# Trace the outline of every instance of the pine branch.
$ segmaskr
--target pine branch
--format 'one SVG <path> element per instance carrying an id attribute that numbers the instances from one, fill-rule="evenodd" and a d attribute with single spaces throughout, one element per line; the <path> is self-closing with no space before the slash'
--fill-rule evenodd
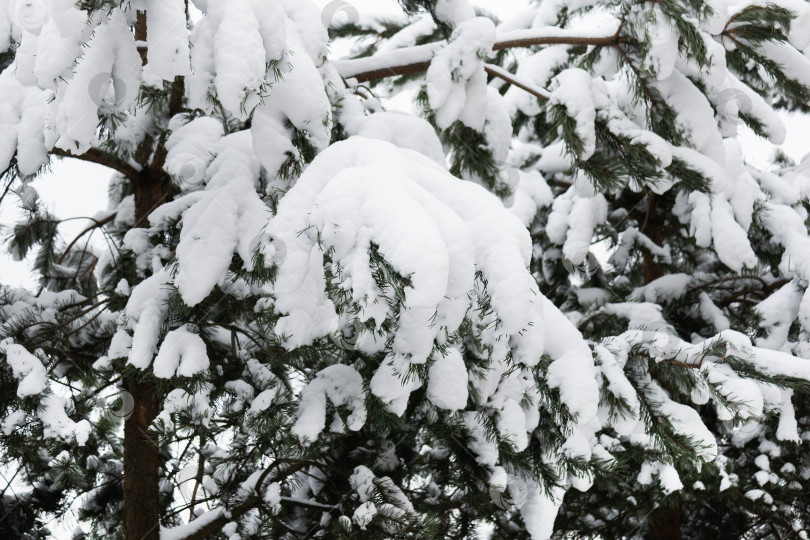
<path id="1" fill-rule="evenodd" d="M 364 82 L 389 77 L 412 74 L 427 71 L 433 54 L 443 46 L 445 42 L 435 42 L 429 44 L 391 51 L 371 57 L 354 59 L 335 62 L 339 72 L 344 79 L 354 78 L 359 82 Z M 554 27 L 545 27 L 538 29 L 514 31 L 505 34 L 493 46 L 493 51 L 540 45 L 583 45 L 606 46 L 616 45 L 619 41 L 618 30 L 613 34 L 605 36 L 585 36 L 571 35 L 567 30 Z"/>
<path id="2" fill-rule="evenodd" d="M 83 154 L 75 155 L 61 149 L 55 148 L 50 153 L 62 157 L 71 158 L 102 165 L 115 170 L 123 175 L 131 181 L 137 181 L 139 177 L 139 170 L 117 157 L 96 148 L 92 148 Z"/>
<path id="3" fill-rule="evenodd" d="M 318 510 L 329 511 L 337 509 L 339 507 L 336 505 L 329 505 L 313 501 L 309 501 L 285 496 L 280 498 L 281 501 L 289 503 L 295 505 Z"/>
<path id="4" fill-rule="evenodd" d="M 540 45 L 552 45 L 557 44 L 587 46 L 610 46 L 618 44 L 620 25 L 613 34 L 602 36 L 572 36 L 567 30 L 556 27 L 548 27 L 539 29 L 517 30 L 506 33 L 500 40 L 493 45 L 493 51 L 503 50 L 513 48 L 528 47 Z"/>
<path id="5" fill-rule="evenodd" d="M 208 519 L 206 523 L 194 532 L 187 536 L 182 540 L 202 540 L 217 532 L 229 522 L 235 520 L 255 507 L 261 500 L 260 494 L 264 484 L 270 474 L 283 460 L 278 460 L 265 469 L 255 483 L 254 493 L 249 496 L 241 503 L 232 509 L 228 510 L 221 506 L 216 508 L 197 518 L 198 520 Z M 274 482 L 286 478 L 309 465 L 308 461 L 299 461 L 274 477 Z"/>

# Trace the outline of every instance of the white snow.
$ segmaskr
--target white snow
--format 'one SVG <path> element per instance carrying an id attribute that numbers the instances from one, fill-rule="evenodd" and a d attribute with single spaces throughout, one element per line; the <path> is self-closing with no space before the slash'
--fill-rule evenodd
<path id="1" fill-rule="evenodd" d="M 206 346 L 200 335 L 193 333 L 187 325 L 171 331 L 167 333 L 154 360 L 153 371 L 157 377 L 170 378 L 176 375 L 187 377 L 192 377 L 207 369 L 210 362 L 206 350 Z"/>
<path id="2" fill-rule="evenodd" d="M 435 10 L 437 18 L 441 21 L 452 25 L 456 25 L 472 18 L 476 16 L 473 8 L 467 0 L 437 0 Z"/>
<path id="3" fill-rule="evenodd" d="M 717 455 L 717 444 L 714 436 L 704 424 L 697 411 L 691 407 L 679 403 L 672 400 L 656 381 L 649 380 L 644 389 L 647 399 L 652 405 L 657 413 L 668 419 L 676 431 L 690 437 L 694 443 L 692 447 L 697 457 L 707 462 L 713 460 Z"/>
<path id="4" fill-rule="evenodd" d="M 124 313 L 129 317 L 126 327 L 133 332 L 128 363 L 140 369 L 146 369 L 150 364 L 157 349 L 160 330 L 165 318 L 167 308 L 166 303 L 170 290 L 168 285 L 171 281 L 170 274 L 163 269 L 146 279 L 133 288 Z"/>
<path id="5" fill-rule="evenodd" d="M 596 372 L 591 351 L 579 332 L 549 300 L 543 298 L 544 321 L 546 326 L 546 343 L 544 352 L 554 359 L 548 370 L 547 380 L 550 387 L 559 388 L 562 401 L 573 415 L 578 416 L 581 423 L 587 422 L 596 415 L 599 399 Z"/>
<path id="6" fill-rule="evenodd" d="M 366 421 L 365 395 L 360 374 L 352 367 L 339 364 L 335 364 L 318 372 L 317 376 L 302 390 L 297 418 L 292 431 L 303 444 L 311 444 L 325 427 L 327 398 L 334 406 L 346 406 L 352 411 L 346 420 L 348 428 L 355 431 L 360 430 Z"/>
<path id="7" fill-rule="evenodd" d="M 759 325 L 765 332 L 766 336 L 757 339 L 757 346 L 770 349 L 780 350 L 787 340 L 790 327 L 799 314 L 801 302 L 805 293 L 798 287 L 796 282 L 790 281 L 756 306 L 756 312 L 761 318 Z"/>
<path id="8" fill-rule="evenodd" d="M 468 374 L 460 351 L 454 347 L 450 347 L 446 356 L 439 354 L 429 369 L 427 390 L 429 399 L 439 408 L 453 411 L 465 408 L 468 396 Z"/>
<path id="9" fill-rule="evenodd" d="M 75 441 L 79 446 L 84 446 L 89 437 L 92 427 L 88 420 L 83 420 L 75 422 L 67 416 L 65 409 L 67 403 L 66 399 L 52 394 L 43 398 L 42 403 L 42 407 L 37 414 L 43 424 L 45 437 L 60 439 L 66 442 L 71 442 Z"/>
<path id="10" fill-rule="evenodd" d="M 345 120 L 347 132 L 351 135 L 355 135 L 387 141 L 401 148 L 406 148 L 417 151 L 443 165 L 445 162 L 445 158 L 441 143 L 434 130 L 427 121 L 406 114 L 394 112 L 378 112 L 365 116 L 358 118 L 349 118 Z"/>
<path id="11" fill-rule="evenodd" d="M 447 45 L 438 51 L 432 60 L 426 74 L 426 82 L 429 103 L 434 112 L 437 125 L 443 129 L 449 127 L 454 121 L 459 120 L 469 127 L 480 131 L 483 127 L 486 109 L 486 78 L 483 59 L 489 54 L 496 38 L 495 26 L 489 18 L 476 17 L 465 21 L 457 26 Z"/>
<path id="12" fill-rule="evenodd" d="M 581 141 L 583 148 L 579 156 L 583 160 L 589 159 L 595 151 L 596 139 L 595 129 L 596 111 L 591 89 L 592 77 L 586 71 L 576 68 L 569 68 L 558 74 L 554 79 L 555 83 L 550 98 L 550 103 L 565 107 L 567 115 L 574 120 L 576 127 L 576 136 Z"/>
<path id="13" fill-rule="evenodd" d="M 806 223 L 810 181 L 805 163 L 786 173 L 754 170 L 736 139 L 741 113 L 756 119 L 774 144 L 785 140 L 785 127 L 769 101 L 728 71 L 719 37 L 733 4 L 710 0 L 716 14 L 696 22 L 710 58 L 705 68 L 680 55 L 673 23 L 656 4 L 629 13 L 625 29 L 649 41 L 650 49 L 637 63 L 675 115 L 680 147 L 649 131 L 644 104 L 636 101 L 615 50 L 606 49 L 592 70 L 571 67 L 569 45 L 552 45 L 535 52 L 513 50 L 518 79 L 542 98 L 496 78 L 487 86 L 487 72 L 511 77 L 503 67 L 485 64 L 495 51 L 522 39 L 579 37 L 611 38 L 619 23 L 611 13 L 589 0 L 545 0 L 499 28 L 466 0 L 438 0 L 434 13 L 454 31 L 447 41 L 415 45 L 438 28 L 429 16 L 409 25 L 368 58 L 331 62 L 321 9 L 307 0 L 193 0 L 204 15 L 188 22 L 182 0 L 136 0 L 129 9 L 100 10 L 89 19 L 73 0 L 25 3 L 0 0 L 0 50 L 14 47 L 15 61 L 0 77 L 0 171 L 15 159 L 21 175 L 37 174 L 55 147 L 78 155 L 103 143 L 99 122 L 110 113 L 122 119 L 117 138 L 128 153 L 166 128 L 164 170 L 180 191 L 148 217 L 150 228 L 133 229 L 134 195 L 121 200 L 113 226 L 128 229 L 121 246 L 133 254 L 141 282 L 121 280 L 114 290 L 127 307 L 101 321 L 112 329 L 108 352 L 92 365 L 106 377 L 118 358 L 159 378 L 194 377 L 193 390 L 171 389 L 156 423 L 169 430 L 175 414 L 187 411 L 193 423 L 209 426 L 219 405 L 203 377 L 211 366 L 206 343 L 234 347 L 245 368 L 225 384 L 228 410 L 254 418 L 271 414 L 281 400 L 298 400 L 291 431 L 302 446 L 367 425 L 366 400 L 380 400 L 389 413 L 452 416 L 469 432 L 468 449 L 498 489 L 523 480 L 501 460 L 500 447 L 520 452 L 536 444 L 546 405 L 534 378 L 550 358 L 545 381 L 573 418 L 558 449 L 543 448 L 545 465 L 556 468 L 555 459 L 613 459 L 609 452 L 627 442 L 650 448 L 656 443 L 639 395 L 679 433 L 690 436 L 696 460 L 718 462 L 721 492 L 740 481 L 695 406 L 712 407 L 734 445 L 759 444 L 754 481 L 766 488 L 782 441 L 802 441 L 791 391 L 738 375 L 729 356 L 766 375 L 810 380 L 807 335 L 810 330 L 810 242 Z M 577 267 L 588 263 L 597 229 L 613 218 L 615 196 L 591 184 L 558 139 L 541 148 L 530 125 L 513 138 L 510 114 L 538 115 L 545 102 L 564 108 L 584 146 L 578 159 L 590 159 L 597 151 L 596 122 L 651 156 L 660 172 L 677 160 L 709 178 L 709 193 L 678 191 L 674 213 L 696 244 L 696 269 L 667 275 L 635 289 L 623 303 L 610 303 L 614 290 L 575 287 L 563 311 L 540 294 L 537 278 L 561 258 Z M 459 122 L 481 134 L 514 197 L 502 202 L 473 179 L 450 176 L 441 139 L 425 119 L 390 111 L 351 76 L 411 63 L 426 65 L 427 101 L 440 130 Z M 186 306 L 200 306 L 216 289 L 238 301 L 261 297 L 255 311 L 273 310 L 274 328 L 254 327 L 290 350 L 326 342 L 357 352 L 349 366 L 340 353 L 310 371 L 304 369 L 290 391 L 224 327 L 206 329 L 169 318 L 168 300 L 175 289 Z M 85 446 L 92 427 L 86 418 L 77 422 L 72 397 L 53 394 L 44 355 L 5 338 L 0 348 L 17 383 L 17 397 L 39 399 L 37 413 L 11 412 L 0 427 L 6 435 L 28 421 L 42 421 L 45 437 Z M 754 307 L 764 334 L 754 341 L 730 329 L 735 320 L 706 284 L 720 263 L 735 274 L 772 271 L 763 283 L 792 279 Z M 359 465 L 349 480 L 359 507 L 344 510 L 363 531 L 377 515 L 397 516 L 414 508 L 393 481 Z M 515 502 L 532 538 L 549 538 L 566 488 L 588 490 L 595 479 L 587 472 L 549 488 L 527 479 L 527 499 Z M 810 8 L 797 0 L 775 0 L 797 13 L 788 44 L 765 42 L 756 47 L 798 82 L 809 85 Z M 621 274 L 642 249 L 667 265 L 690 253 L 655 244 L 639 223 L 623 226 L 608 265 Z M 136 101 L 143 84 L 157 86 L 183 75 L 192 117 L 156 118 Z M 683 400 L 647 374 L 629 373 L 647 354 L 651 362 L 686 363 L 699 382 Z M 662 458 L 643 462 L 636 480 L 668 495 L 684 488 L 678 471 Z M 290 498 L 280 480 L 263 494 L 270 505 L 313 500 L 327 479 L 313 467 Z M 45 293 L 2 307 L 4 328 L 35 306 L 49 322 L 58 303 L 74 293 Z M 683 298 L 697 298 L 687 315 L 707 324 L 682 339 L 663 317 Z M 594 342 L 582 337 L 592 314 L 627 319 L 628 331 Z M 162 539 L 179 539 L 228 514 L 218 506 L 185 526 L 161 530 Z M 252 271 L 257 250 L 276 277 L 266 285 L 235 279 L 232 267 Z M 760 227 L 783 252 L 778 268 L 765 268 L 759 256 Z M 301 136 L 317 155 L 298 178 L 283 174 L 287 162 L 303 163 Z M 402 296 L 378 284 L 379 257 L 396 273 Z M 136 43 L 130 26 L 141 8 L 149 12 L 146 42 Z M 380 449 L 375 472 L 399 466 L 394 446 Z M 662 195 L 677 180 L 624 187 Z M 628 404 L 619 416 L 599 400 L 603 390 Z M 764 417 L 779 414 L 775 441 L 765 438 Z M 222 531 L 231 537 L 256 523 L 232 520 Z M 757 488 L 744 496 L 770 505 L 772 496 Z M 545 253 L 530 238 L 528 228 L 551 241 Z M 155 238 L 174 232 L 179 228 L 177 249 Z M 461 330 L 469 322 L 481 344 L 470 344 Z M 254 490 L 261 471 L 253 471 L 241 490 Z M 338 123 L 349 139 L 329 146 Z M 565 28 L 557 28 L 561 8 L 569 10 Z M 34 190 L 24 185 L 21 198 L 31 204 Z M 797 318 L 802 325 L 798 339 L 789 333 Z M 40 17 L 19 10 L 47 6 Z M 142 67 L 138 47 L 147 46 L 147 64 Z M 380 487 L 396 504 L 376 499 Z M 423 451 L 447 457 L 445 447 Z M 71 339 L 85 339 L 84 326 Z M 217 480 L 232 473 L 223 466 Z"/>
<path id="14" fill-rule="evenodd" d="M 377 509 L 374 503 L 369 501 L 363 503 L 355 509 L 352 519 L 360 528 L 362 530 L 366 530 L 366 525 L 368 525 L 377 513 Z"/>
<path id="15" fill-rule="evenodd" d="M 527 498 L 520 507 L 520 513 L 526 528 L 533 540 L 546 540 L 551 537 L 554 527 L 554 522 L 562 502 L 565 490 L 558 487 L 552 487 L 548 496 L 543 486 L 531 481 L 528 486 Z"/>
<path id="16" fill-rule="evenodd" d="M 3 421 L 0 430 L 3 434 L 7 436 L 14 432 L 17 427 L 24 424 L 26 419 L 26 413 L 20 410 L 11 412 Z"/>
<path id="17" fill-rule="evenodd" d="M 246 119 L 248 115 L 260 102 L 259 93 L 265 78 L 265 53 L 257 19 L 248 0 L 216 0 L 209 3 L 207 14 L 218 22 L 213 41 L 213 51 L 215 71 L 214 80 L 218 96 L 223 106 L 231 114 L 240 119 Z"/>
<path id="18" fill-rule="evenodd" d="M 649 485 L 652 481 L 652 475 L 656 476 L 664 494 L 668 495 L 683 488 L 678 472 L 672 465 L 658 462 L 653 463 L 645 461 L 642 465 L 641 470 L 637 478 L 638 482 L 643 485 Z"/>
<path id="19" fill-rule="evenodd" d="M 224 129 L 221 121 L 208 117 L 200 117 L 174 130 L 167 140 L 166 145 L 167 154 L 164 169 L 170 175 L 184 188 L 191 189 L 202 185 L 206 178 L 206 169 L 212 160 L 224 133 Z"/>
<path id="20" fill-rule="evenodd" d="M 253 153 L 249 132 L 245 131 L 221 138 L 217 151 L 218 155 L 208 167 L 205 194 L 183 213 L 183 226 L 177 248 L 178 268 L 174 281 L 185 303 L 190 306 L 200 303 L 216 285 L 223 286 L 234 252 L 239 255 L 245 268 L 252 269 L 253 249 L 257 247 L 257 240 L 269 217 L 269 209 L 260 199 L 254 187 L 254 179 L 258 177 L 258 164 Z"/>
<path id="21" fill-rule="evenodd" d="M 676 113 L 675 123 L 693 148 L 720 165 L 724 164 L 725 154 L 721 136 L 714 118 L 714 112 L 705 95 L 686 77 L 679 70 L 673 70 L 669 77 L 655 82 L 654 86 Z"/>
<path id="22" fill-rule="evenodd" d="M 462 418 L 466 427 L 470 432 L 472 440 L 468 442 L 468 446 L 475 455 L 476 461 L 483 465 L 494 466 L 498 459 L 499 454 L 497 446 L 487 435 L 483 426 L 477 417 L 477 413 L 473 411 L 468 411 L 463 413 Z"/>
<path id="23" fill-rule="evenodd" d="M 92 36 L 77 63 L 73 77 L 68 85 L 59 87 L 55 101 L 51 110 L 52 116 L 48 121 L 54 123 L 58 137 L 54 144 L 58 147 L 80 155 L 87 150 L 94 138 L 99 120 L 98 109 L 115 110 L 127 110 L 137 97 L 141 79 L 141 64 L 132 35 L 121 11 L 114 11 L 110 19 L 96 26 Z"/>
<path id="24" fill-rule="evenodd" d="M 381 399 L 386 405 L 388 410 L 399 416 L 403 415 L 407 407 L 411 392 L 421 387 L 422 384 L 418 377 L 407 377 L 409 364 L 403 357 L 387 357 L 377 369 L 370 382 L 370 389 L 373 394 Z"/>
<path id="25" fill-rule="evenodd" d="M 488 279 L 487 289 L 507 335 L 526 327 L 535 292 L 526 269 L 530 247 L 527 232 L 516 218 L 508 213 L 497 199 L 478 186 L 456 180 L 435 163 L 414 152 L 402 150 L 382 141 L 353 137 L 322 152 L 282 200 L 268 232 L 287 247 L 274 287 L 279 310 L 287 315 L 280 320 L 276 332 L 298 346 L 328 332 L 336 309 L 325 296 L 320 254 L 316 242 L 316 231 L 324 249 L 334 248 L 333 259 L 342 263 L 343 271 L 352 278 L 353 288 L 363 285 L 363 289 L 353 291 L 355 300 L 369 303 L 379 295 L 370 285 L 367 249 L 372 241 L 401 275 L 407 275 L 413 285 L 406 290 L 406 307 L 401 314 L 393 349 L 423 363 L 442 327 L 454 332 L 468 307 L 475 265 Z M 426 324 L 438 309 L 437 325 Z"/>
<path id="26" fill-rule="evenodd" d="M 0 352 L 6 355 L 6 360 L 11 368 L 14 377 L 20 380 L 17 390 L 17 396 L 22 397 L 42 394 L 48 387 L 48 379 L 46 370 L 39 359 L 30 353 L 21 345 L 14 343 L 11 338 L 7 338 L 0 343 Z"/>
<path id="27" fill-rule="evenodd" d="M 185 76 L 190 74 L 189 37 L 186 21 L 185 5 L 182 0 L 147 0 L 147 60 L 151 72 L 164 80 L 173 81 L 176 76 Z"/>

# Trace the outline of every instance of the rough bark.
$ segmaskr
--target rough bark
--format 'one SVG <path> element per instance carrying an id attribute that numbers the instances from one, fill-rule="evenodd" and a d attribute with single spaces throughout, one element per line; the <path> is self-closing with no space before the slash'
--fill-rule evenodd
<path id="1" fill-rule="evenodd" d="M 132 415 L 125 421 L 124 432 L 124 540 L 159 540 L 159 501 L 160 461 L 159 448 L 155 440 L 148 434 L 148 428 L 161 409 L 160 399 L 153 381 L 127 378 L 125 384 L 134 401 L 134 409 Z M 149 168 L 145 168 L 133 184 L 135 200 L 135 227 L 148 226 L 148 214 L 155 208 L 167 200 L 169 193 L 167 183 L 163 177 L 153 177 Z"/>
<path id="2" fill-rule="evenodd" d="M 134 193 L 135 203 L 135 227 L 149 227 L 148 216 L 154 209 L 169 200 L 168 187 L 165 181 L 159 178 L 155 178 L 147 169 L 139 176 L 139 180 L 133 184 L 135 189 Z"/>
<path id="3" fill-rule="evenodd" d="M 124 447 L 124 518 L 123 527 L 125 540 L 159 540 L 160 533 L 159 520 L 159 470 L 160 462 L 159 449 L 156 443 L 148 434 L 148 427 L 159 411 L 159 406 L 154 383 L 128 379 L 125 384 L 134 401 L 134 409 L 131 416 L 125 422 Z"/>
<path id="4" fill-rule="evenodd" d="M 160 540 L 159 518 L 160 455 L 158 444 L 148 431 L 149 426 L 160 411 L 160 400 L 154 382 L 129 376 L 125 381 L 127 391 L 132 395 L 134 406 L 131 416 L 126 419 L 124 427 L 124 473 L 123 524 L 124 540 Z M 169 198 L 168 186 L 162 171 L 162 160 L 157 170 L 149 164 L 155 142 L 148 136 L 136 153 L 136 159 L 142 167 L 135 177 L 130 176 L 134 192 L 135 206 L 135 227 L 148 226 L 148 214 Z M 135 28 L 136 39 L 142 42 L 146 40 L 146 13 L 138 12 Z M 140 52 L 142 63 L 146 63 L 146 50 L 141 47 Z"/>
<path id="5" fill-rule="evenodd" d="M 681 509 L 680 505 L 672 505 L 674 506 L 663 507 L 656 510 L 651 516 L 649 534 L 646 536 L 651 540 L 681 540 L 682 536 L 681 523 Z"/>

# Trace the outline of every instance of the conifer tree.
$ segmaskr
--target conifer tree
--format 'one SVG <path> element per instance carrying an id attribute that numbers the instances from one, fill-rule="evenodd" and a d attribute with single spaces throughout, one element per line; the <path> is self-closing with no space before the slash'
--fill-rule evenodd
<path id="1" fill-rule="evenodd" d="M 809 9 L 797 0 L 765 4 L 668 0 L 652 2 L 531 2 L 519 16 L 503 21 L 460 0 L 401 0 L 405 17 L 380 22 L 357 16 L 326 33 L 332 16 L 353 6 L 335 1 L 322 10 L 302 0 L 0 0 L 0 166 L 4 203 L 16 197 L 26 218 L 8 232 L 7 246 L 16 258 L 32 255 L 39 285 L 31 291 L 5 286 L 0 291 L 0 471 L 7 480 L 0 494 L 0 535 L 44 539 L 70 510 L 90 538 L 475 538 L 488 529 L 492 538 L 605 537 L 804 537 L 808 519 L 805 486 L 810 314 L 806 166 L 782 162 L 770 171 L 749 166 L 736 136 L 741 122 L 778 144 L 786 132 L 775 109 L 805 110 L 810 102 Z M 109 204 L 77 238 L 61 239 L 59 223 L 30 183 L 56 158 L 95 162 L 111 168 Z M 422 116 L 383 110 L 377 93 L 410 92 Z M 330 40 L 361 38 L 348 58 L 331 58 Z"/>

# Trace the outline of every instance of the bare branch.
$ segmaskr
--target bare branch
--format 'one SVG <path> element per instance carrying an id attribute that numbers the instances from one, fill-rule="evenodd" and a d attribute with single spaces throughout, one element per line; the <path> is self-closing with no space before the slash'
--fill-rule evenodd
<path id="1" fill-rule="evenodd" d="M 132 181 L 137 181 L 140 172 L 133 166 L 121 159 L 96 148 L 92 148 L 83 154 L 75 155 L 61 149 L 55 148 L 51 150 L 51 154 L 61 157 L 77 159 L 102 165 L 115 170 L 123 175 Z"/>
<path id="2" fill-rule="evenodd" d="M 538 30 L 531 29 L 527 30 L 519 30 L 511 32 L 505 35 L 497 42 L 493 46 L 493 51 L 515 48 L 557 44 L 574 45 L 610 46 L 618 44 L 618 34 L 616 33 L 610 35 L 600 36 L 578 36 L 568 35 L 564 29 L 553 27 L 556 35 L 538 35 Z"/>
<path id="3" fill-rule="evenodd" d="M 196 516 L 194 512 L 196 504 L 196 499 L 198 488 L 202 484 L 204 472 L 204 467 L 205 459 L 201 451 L 198 456 L 198 466 L 195 477 L 195 483 L 192 491 L 189 512 L 190 512 L 189 521 L 194 520 Z M 202 449 L 204 442 L 204 436 L 200 433 L 200 449 Z"/>
<path id="4" fill-rule="evenodd" d="M 87 233 L 97 228 L 102 227 L 116 218 L 117 212 L 113 212 L 106 217 L 99 221 L 93 218 L 89 218 L 94 222 L 79 233 L 68 245 L 56 263 L 61 264 L 68 253 L 71 249 L 78 241 L 82 237 Z"/>
<path id="5" fill-rule="evenodd" d="M 2 194 L 0 196 L 0 203 L 1 205 L 3 201 L 10 190 L 13 183 L 15 179 L 14 177 L 9 176 L 8 181 L 4 189 Z M 0 177 L 1 178 L 5 177 L 5 171 Z"/>
<path id="6" fill-rule="evenodd" d="M 491 75 L 500 78 L 516 87 L 520 88 L 544 101 L 548 101 L 550 98 L 548 91 L 530 84 L 526 82 L 522 82 L 513 75 L 497 65 L 491 64 L 485 64 L 485 71 Z"/>

